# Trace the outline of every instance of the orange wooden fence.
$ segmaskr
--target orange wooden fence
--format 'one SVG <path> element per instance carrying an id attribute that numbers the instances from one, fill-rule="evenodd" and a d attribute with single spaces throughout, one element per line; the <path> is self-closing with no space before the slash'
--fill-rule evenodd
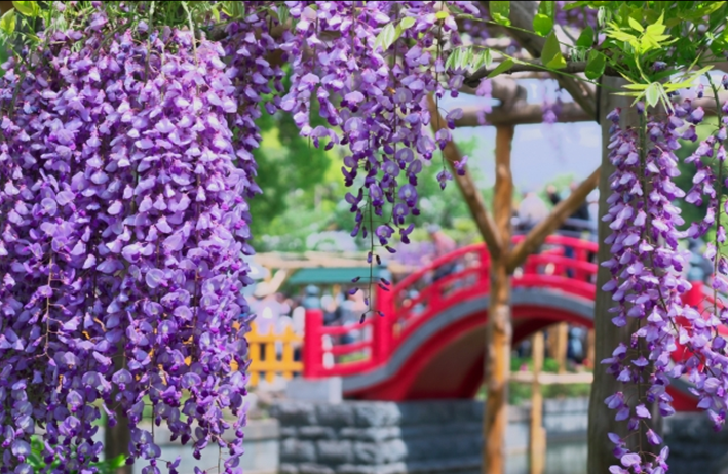
<path id="1" fill-rule="evenodd" d="M 255 321 L 251 325 L 251 331 L 246 334 L 246 339 L 249 345 L 249 356 L 252 362 L 249 368 L 250 376 L 247 387 L 257 387 L 262 377 L 269 383 L 273 382 L 276 376 L 281 376 L 286 380 L 291 380 L 296 372 L 301 373 L 303 369 L 303 361 L 294 361 L 294 350 L 303 346 L 303 337 L 295 333 L 291 327 L 286 327 L 282 333 L 275 333 L 272 325 L 267 334 L 260 334 Z"/>

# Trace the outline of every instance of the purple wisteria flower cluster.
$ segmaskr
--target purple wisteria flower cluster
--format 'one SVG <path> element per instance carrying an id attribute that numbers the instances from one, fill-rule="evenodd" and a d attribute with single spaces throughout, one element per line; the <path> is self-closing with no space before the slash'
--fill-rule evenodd
<path id="1" fill-rule="evenodd" d="M 248 310 L 240 290 L 250 282 L 241 255 L 251 253 L 248 200 L 260 191 L 254 181 L 256 166 L 252 153 L 262 140 L 257 122 L 264 99 L 267 112 L 289 111 L 315 146 L 348 146 L 343 170 L 348 186 L 363 171 L 367 176 L 356 194 L 346 195 L 358 222 L 354 234 L 371 232 L 386 248 L 395 231 L 404 243 L 414 227 L 405 220 L 418 212 L 417 178 L 424 162 L 448 143 L 459 111 L 451 112 L 433 140 L 425 133 L 430 121 L 426 100 L 428 93 L 457 95 L 465 71 L 445 71 L 442 48 L 461 44 L 453 16 L 438 16 L 437 2 L 371 2 L 358 6 L 336 2 L 291 2 L 271 7 L 265 2 L 246 2 L 243 17 L 227 25 L 225 42 L 197 41 L 192 31 L 156 30 L 143 22 L 131 30 L 111 24 L 97 1 L 82 30 L 50 31 L 39 46 L 24 48 L 25 62 L 9 60 L 0 84 L 0 297 L 1 425 L 4 436 L 0 473 L 28 472 L 31 436 L 42 426 L 45 460 L 61 459 L 60 472 L 93 472 L 104 446 L 92 440 L 104 415 L 114 427 L 117 407 L 127 416 L 131 430 L 130 459 L 148 460 L 144 473 L 157 473 L 164 464 L 174 473 L 180 462 L 163 461 L 153 433 L 141 424 L 144 407 L 151 406 L 154 426 L 165 422 L 174 439 L 193 444 L 195 458 L 211 442 L 226 450 L 225 472 L 240 472 L 244 410 L 247 320 L 234 324 Z M 404 20 L 407 27 L 389 47 L 371 47 L 387 23 Z M 292 88 L 284 95 L 281 69 L 266 60 L 276 50 L 293 66 Z M 310 128 L 307 119 L 314 94 L 330 127 Z M 391 207 L 389 223 L 366 229 L 365 207 L 382 217 L 386 201 Z M 284 7 L 294 20 L 294 28 L 275 39 L 269 30 L 277 26 Z M 463 11 L 477 12 L 470 2 L 455 2 Z M 235 431 L 234 442 L 222 439 L 226 430 Z M 444 170 L 439 176 L 442 185 L 452 177 Z"/>
<path id="2" fill-rule="evenodd" d="M 438 80 L 446 80 L 454 97 L 461 86 L 465 71 L 445 71 L 443 47 L 459 46 L 461 42 L 454 16 L 438 19 L 437 8 L 443 2 L 427 1 L 423 2 L 367 2 L 361 5 L 339 2 L 286 2 L 297 23 L 295 30 L 286 33 L 281 46 L 294 70 L 292 80 L 295 85 L 280 101 L 281 108 L 292 113 L 304 136 L 310 136 L 315 145 L 329 149 L 336 145 L 346 146 L 348 150 L 342 169 L 347 186 L 354 186 L 357 176 L 364 175 L 356 190 L 347 194 L 346 199 L 355 215 L 355 225 L 351 236 L 373 232 L 379 242 L 391 252 L 390 239 L 394 233 L 406 244 L 414 226 L 406 222 L 409 215 L 419 215 L 417 184 L 418 175 L 423 168 L 423 160 L 430 160 L 435 152 L 451 141 L 454 116 L 448 116 L 432 140 L 427 131 L 430 121 L 426 98 L 431 93 L 443 98 L 446 89 Z M 393 24 L 404 28 L 399 37 L 389 46 L 373 46 L 383 29 Z M 309 126 L 311 100 L 318 100 L 321 115 L 330 126 Z M 464 12 L 477 13 L 478 9 L 470 2 L 455 2 Z M 453 178 L 447 170 L 437 175 L 442 187 Z M 373 215 L 366 218 L 367 212 L 377 215 L 381 225 L 373 224 Z M 391 206 L 389 216 L 384 216 L 385 205 Z M 457 109 L 450 114 L 462 113 Z"/>
<path id="3" fill-rule="evenodd" d="M 85 31 L 54 32 L 45 48 L 28 51 L 28 64 L 7 63 L 0 85 L 0 377 L 0 430 L 3 434 L 1 472 L 29 473 L 30 437 L 42 426 L 45 460 L 60 459 L 62 466 L 53 472 L 93 472 L 88 463 L 98 461 L 103 445 L 93 441 L 103 411 L 113 427 L 117 405 L 123 407 L 131 428 L 130 459 L 147 459 L 144 474 L 161 472 L 160 449 L 149 430 L 140 425 L 145 405 L 151 405 L 155 426 L 165 422 L 174 439 L 193 443 L 195 456 L 211 442 L 226 450 L 225 472 L 240 472 L 245 387 L 246 345 L 243 334 L 247 327 L 233 324 L 247 308 L 241 290 L 249 281 L 241 254 L 249 251 L 249 215 L 246 199 L 256 192 L 251 154 L 258 130 L 242 116 L 235 92 L 258 78 L 233 73 L 223 61 L 224 49 L 217 43 L 202 41 L 195 46 L 192 33 L 166 29 L 160 33 L 126 32 L 108 38 L 98 12 Z M 226 429 L 236 432 L 233 442 L 222 439 Z M 167 466 L 174 473 L 179 460 Z"/>
<path id="4" fill-rule="evenodd" d="M 627 325 L 629 320 L 638 320 L 639 329 L 633 333 L 630 341 L 617 347 L 611 357 L 602 361 L 616 378 L 625 384 L 625 389 L 609 397 L 606 401 L 609 408 L 616 410 L 616 421 L 627 421 L 627 430 L 640 437 L 645 435 L 649 443 L 659 445 L 663 440 L 652 430 L 650 405 L 655 404 L 663 417 L 674 413 L 671 396 L 666 392 L 672 352 L 677 349 L 675 320 L 684 314 L 681 295 L 691 287 L 681 273 L 688 257 L 678 247 L 679 232 L 676 227 L 682 224 L 679 208 L 672 202 L 685 194 L 672 181 L 679 174 L 675 150 L 679 148 L 678 137 L 672 122 L 665 123 L 642 116 L 644 127 L 620 129 L 618 109 L 607 116 L 614 123 L 609 145 L 610 159 L 617 169 L 610 178 L 612 194 L 608 199 L 609 210 L 602 220 L 609 223 L 613 232 L 603 243 L 611 246 L 612 258 L 602 264 L 611 271 L 612 278 L 602 289 L 614 294 L 613 323 L 620 327 Z M 612 434 L 616 455 L 622 466 L 611 466 L 612 473 L 644 472 L 658 474 L 666 471 L 666 451 L 656 458 L 628 450 L 622 437 Z"/>
<path id="5" fill-rule="evenodd" d="M 700 400 L 698 406 L 708 410 L 717 428 L 724 423 L 727 403 L 728 359 L 725 352 L 726 342 L 717 329 L 726 322 L 725 311 L 715 308 L 702 314 L 696 308 L 683 304 L 681 296 L 692 287 L 683 275 L 690 253 L 678 247 L 678 238 L 698 238 L 717 225 L 717 240 L 720 245 L 725 241 L 725 231 L 720 224 L 720 195 L 716 189 L 723 177 L 716 177 L 703 158 L 716 158 L 721 167 L 725 158 L 724 142 L 726 135 L 724 124 L 699 145 L 695 153 L 685 161 L 696 165 L 692 189 L 686 195 L 672 181 L 679 173 L 674 151 L 680 147 L 678 139 L 697 141 L 695 126 L 703 120 L 704 111 L 687 100 L 670 111 L 665 118 L 648 117 L 641 103 L 637 108 L 642 120 L 642 127 L 621 129 L 619 125 L 619 109 L 608 115 L 613 122 L 610 144 L 610 159 L 617 169 L 610 179 L 613 193 L 608 200 L 610 208 L 604 219 L 613 231 L 604 243 L 611 246 L 613 257 L 603 264 L 614 276 L 602 289 L 612 293 L 615 302 L 613 323 L 621 328 L 636 318 L 638 327 L 628 344 L 620 344 L 603 363 L 608 365 L 608 371 L 628 387 L 604 400 L 610 408 L 616 410 L 616 421 L 626 421 L 628 435 L 609 434 L 621 464 L 610 467 L 613 474 L 641 473 L 660 474 L 667 472 L 667 447 L 661 450 L 659 456 L 646 452 L 634 452 L 628 448 L 626 440 L 630 436 L 644 437 L 650 444 L 659 445 L 663 442 L 651 427 L 651 406 L 656 406 L 661 416 L 673 415 L 672 397 L 665 391 L 670 379 L 686 376 L 693 385 L 692 391 Z M 684 222 L 673 200 L 683 197 L 690 203 L 699 205 L 704 197 L 710 198 L 705 218 L 682 233 L 678 229 Z M 726 259 L 716 255 L 715 245 L 711 243 L 706 256 L 713 259 L 718 270 L 713 285 L 716 290 L 725 291 Z M 685 360 L 677 360 L 672 355 L 680 348 L 687 349 Z"/>
<path id="6" fill-rule="evenodd" d="M 718 327 L 728 322 L 728 309 L 718 307 L 719 295 L 728 292 L 728 262 L 718 249 L 726 244 L 726 231 L 721 219 L 726 212 L 722 205 L 723 195 L 722 191 L 726 177 L 723 172 L 726 158 L 725 142 L 728 137 L 726 126 L 728 122 L 728 101 L 720 108 L 717 126 L 685 162 L 694 164 L 696 171 L 693 177 L 693 185 L 686 198 L 687 202 L 700 206 L 704 199 L 708 199 L 706 214 L 701 221 L 690 226 L 686 234 L 692 238 L 702 237 L 711 229 L 715 229 L 715 242 L 709 242 L 704 256 L 713 262 L 714 270 L 712 281 L 714 304 L 705 308 L 702 314 L 690 313 L 690 323 L 687 328 L 681 328 L 680 342 L 692 348 L 692 356 L 679 367 L 688 377 L 693 386 L 691 390 L 699 399 L 698 406 L 707 410 L 717 430 L 724 426 L 728 404 L 728 358 L 726 354 L 726 339 L 718 332 Z M 686 101 L 683 105 L 676 107 L 676 115 L 692 124 L 685 134 L 690 140 L 697 141 L 694 126 L 704 121 L 704 113 L 701 107 L 693 108 L 690 101 Z M 714 164 L 718 170 L 716 174 L 710 163 Z"/>

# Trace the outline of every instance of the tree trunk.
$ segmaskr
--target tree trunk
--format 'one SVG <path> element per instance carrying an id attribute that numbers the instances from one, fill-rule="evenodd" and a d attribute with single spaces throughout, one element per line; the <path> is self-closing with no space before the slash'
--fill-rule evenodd
<path id="1" fill-rule="evenodd" d="M 594 324 L 595 333 L 594 366 L 594 378 L 590 395 L 588 426 L 588 452 L 587 471 L 591 474 L 609 474 L 609 466 L 619 463 L 613 455 L 614 444 L 607 438 L 607 433 L 614 432 L 621 436 L 626 435 L 626 422 L 618 422 L 614 420 L 616 413 L 605 405 L 605 399 L 618 391 L 624 391 L 626 387 L 612 375 L 606 373 L 605 366 L 601 364 L 602 360 L 609 357 L 620 342 L 628 342 L 631 334 L 637 330 L 639 321 L 635 318 L 629 318 L 626 326 L 619 328 L 612 323 L 612 314 L 607 311 L 614 306 L 611 293 L 599 289 L 611 278 L 611 272 L 600 264 L 612 257 L 610 246 L 602 243 L 612 232 L 608 223 L 602 222 L 601 218 L 609 207 L 606 201 L 611 194 L 610 177 L 615 169 L 608 159 L 609 130 L 611 122 L 604 118 L 612 110 L 617 107 L 622 109 L 620 126 L 639 127 L 639 120 L 635 109 L 631 107 L 632 99 L 607 92 L 621 88 L 625 81 L 620 78 L 604 77 L 603 84 L 602 99 L 600 105 L 603 142 L 602 171 L 600 179 L 599 226 L 599 241 L 597 287 Z M 634 451 L 640 442 L 645 450 L 649 450 L 650 446 L 645 439 L 634 436 L 629 438 L 628 447 Z M 660 428 L 661 422 L 652 409 L 655 432 Z"/>
<path id="2" fill-rule="evenodd" d="M 508 252 L 507 251 L 491 261 L 490 292 L 490 302 L 488 315 L 485 371 L 487 390 L 487 397 L 483 429 L 484 440 L 483 461 L 483 474 L 505 474 L 505 436 L 507 425 L 508 378 L 510 367 L 510 356 L 512 337 L 510 306 L 510 276 L 507 271 Z M 510 242 L 510 226 L 512 199 L 512 182 L 510 166 L 510 150 L 514 129 L 513 125 L 497 127 L 495 152 L 496 158 L 496 178 L 494 202 L 494 218 L 500 238 L 506 248 L 506 243 Z"/>

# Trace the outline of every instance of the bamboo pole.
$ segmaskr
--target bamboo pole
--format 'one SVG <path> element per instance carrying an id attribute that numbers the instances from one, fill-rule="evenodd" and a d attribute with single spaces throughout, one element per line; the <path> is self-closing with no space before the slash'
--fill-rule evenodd
<path id="1" fill-rule="evenodd" d="M 543 419 L 543 397 L 541 391 L 541 384 L 539 379 L 543 364 L 544 348 L 544 336 L 542 331 L 538 331 L 533 335 L 532 344 L 533 375 L 532 388 L 529 448 L 529 474 L 542 474 L 545 462 L 545 450 L 546 446 L 545 435 L 545 431 L 542 425 Z"/>
<path id="2" fill-rule="evenodd" d="M 483 454 L 483 474 L 503 474 L 505 470 L 505 436 L 507 425 L 507 393 L 510 368 L 510 356 L 512 337 L 512 331 L 510 307 L 510 292 L 511 288 L 510 275 L 507 270 L 508 251 L 506 250 L 493 259 L 491 264 L 490 299 L 487 327 L 487 355 L 485 364 L 487 391 L 487 397 L 483 428 L 484 447 Z M 499 239 L 503 242 L 510 242 L 510 226 L 513 188 L 510 163 L 511 144 L 514 132 L 514 126 L 502 126 L 496 128 L 496 177 L 494 201 L 494 218 Z"/>

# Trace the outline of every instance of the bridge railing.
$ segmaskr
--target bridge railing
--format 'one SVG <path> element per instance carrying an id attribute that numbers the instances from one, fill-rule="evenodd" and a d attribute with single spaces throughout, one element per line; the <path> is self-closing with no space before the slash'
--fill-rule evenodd
<path id="1" fill-rule="evenodd" d="M 374 301 L 375 309 L 382 311 L 386 317 L 371 316 L 364 323 L 337 327 L 323 326 L 323 313 L 319 310 L 309 310 L 306 319 L 306 343 L 304 349 L 304 376 L 308 378 L 348 375 L 368 370 L 386 362 L 400 343 L 430 318 L 442 312 L 454 303 L 481 297 L 489 291 L 490 256 L 484 243 L 466 246 L 440 258 L 391 287 L 391 292 L 377 287 Z M 513 287 L 549 287 L 585 298 L 594 298 L 597 267 L 595 262 L 598 243 L 567 236 L 553 235 L 547 238 L 540 253 L 529 256 L 522 269 L 513 276 Z M 355 330 L 359 331 L 361 337 L 356 342 L 340 343 L 341 336 Z M 518 244 L 525 236 L 514 236 L 513 242 Z"/>

